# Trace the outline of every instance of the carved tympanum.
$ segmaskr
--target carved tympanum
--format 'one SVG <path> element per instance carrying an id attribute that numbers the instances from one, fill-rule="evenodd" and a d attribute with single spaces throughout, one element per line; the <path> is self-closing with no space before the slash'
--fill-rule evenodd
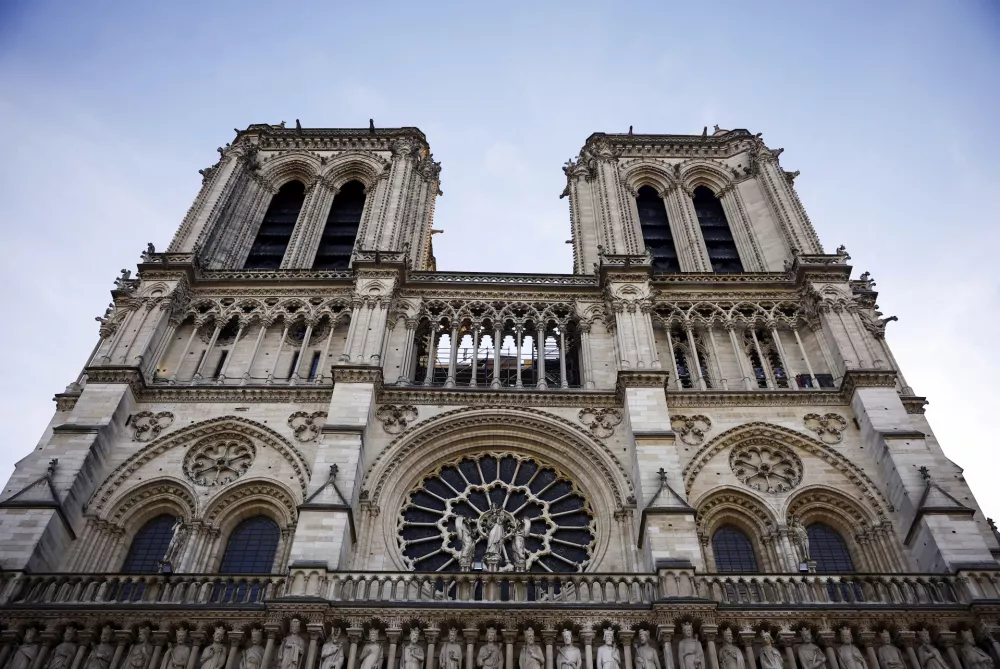
<path id="1" fill-rule="evenodd" d="M 835 413 L 829 413 L 822 415 L 811 413 L 804 416 L 804 424 L 806 428 L 816 433 L 823 442 L 830 444 L 834 444 L 839 443 L 843 437 L 842 431 L 847 427 L 847 420 L 842 416 Z"/>
<path id="2" fill-rule="evenodd" d="M 251 440 L 241 435 L 219 435 L 202 440 L 190 448 L 184 460 L 183 469 L 186 476 L 196 484 L 206 486 L 218 486 L 230 483 L 244 474 L 253 463 L 256 453 L 256 448 Z"/>
<path id="3" fill-rule="evenodd" d="M 763 492 L 782 492 L 792 489 L 801 482 L 803 468 L 801 460 L 791 450 L 775 445 L 766 445 L 752 444 L 732 449 L 730 456 L 730 465 L 733 472 L 741 482 L 750 487 Z"/>
<path id="4" fill-rule="evenodd" d="M 174 419 L 174 414 L 168 411 L 156 413 L 148 411 L 143 411 L 135 414 L 131 417 L 131 425 L 133 429 L 133 437 L 134 441 L 147 442 L 156 438 L 160 433 L 171 425 Z"/>

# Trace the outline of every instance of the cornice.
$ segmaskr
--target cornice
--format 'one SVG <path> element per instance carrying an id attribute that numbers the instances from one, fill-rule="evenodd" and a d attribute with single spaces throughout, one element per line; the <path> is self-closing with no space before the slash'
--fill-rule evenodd
<path id="1" fill-rule="evenodd" d="M 237 403 L 277 403 L 328 404 L 332 393 L 332 387 L 274 386 L 247 386 L 235 387 L 200 385 L 188 386 L 148 385 L 136 367 L 117 366 L 87 367 L 86 372 L 89 383 L 125 384 L 129 386 L 137 401 L 147 403 L 188 402 Z"/>
<path id="2" fill-rule="evenodd" d="M 901 400 L 908 414 L 924 414 L 928 403 L 927 397 L 915 396 L 901 396 Z"/>
<path id="3" fill-rule="evenodd" d="M 381 386 L 383 382 L 383 377 L 381 368 L 361 365 L 349 365 L 339 364 L 333 366 L 333 376 L 334 384 L 341 383 L 366 383 Z"/>
<path id="4" fill-rule="evenodd" d="M 378 394 L 377 400 L 378 404 L 451 405 L 471 406 L 558 407 L 578 408 L 584 406 L 602 408 L 614 408 L 623 406 L 620 394 L 614 391 L 572 390 L 548 390 L 501 388 L 452 388 L 409 386 L 383 386 Z"/>
<path id="5" fill-rule="evenodd" d="M 876 369 L 848 369 L 845 374 L 841 387 L 842 396 L 849 402 L 858 388 L 871 387 L 896 387 L 897 374 L 894 370 Z"/>
<path id="6" fill-rule="evenodd" d="M 536 286 L 554 287 L 559 286 L 599 289 L 598 277 L 591 275 L 554 274 L 498 274 L 467 272 L 431 272 L 421 271 L 407 273 L 407 284 L 416 287 L 422 284 L 431 284 L 435 285 L 448 284 L 467 286 L 471 285 Z"/>
<path id="7" fill-rule="evenodd" d="M 616 388 L 619 393 L 626 388 L 655 388 L 664 389 L 669 378 L 669 373 L 665 370 L 619 370 L 617 379 Z"/>
<path id="8" fill-rule="evenodd" d="M 667 403 L 670 408 L 730 407 L 763 406 L 791 406 L 834 405 L 841 406 L 847 403 L 842 393 L 837 389 L 823 390 L 791 390 L 745 391 L 741 390 L 719 391 L 672 390 L 667 389 Z"/>

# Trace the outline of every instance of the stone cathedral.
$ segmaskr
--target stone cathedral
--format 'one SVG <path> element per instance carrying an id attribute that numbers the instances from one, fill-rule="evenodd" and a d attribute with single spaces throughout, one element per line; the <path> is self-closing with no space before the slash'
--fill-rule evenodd
<path id="1" fill-rule="evenodd" d="M 845 247 L 826 253 L 779 157 L 759 136 L 740 129 L 690 135 L 592 134 L 564 168 L 574 263 L 570 274 L 437 272 L 432 242 L 441 168 L 417 128 L 309 129 L 253 124 L 226 145 L 165 252 L 149 244 L 136 271 L 122 270 L 82 373 L 59 394 L 49 426 L 0 492 L 0 669 L 993 669 L 1000 660 L 1000 545 L 957 466 L 944 455 L 924 415 L 925 399 L 907 383 L 884 338 L 886 325 L 869 272 L 854 275 Z"/>

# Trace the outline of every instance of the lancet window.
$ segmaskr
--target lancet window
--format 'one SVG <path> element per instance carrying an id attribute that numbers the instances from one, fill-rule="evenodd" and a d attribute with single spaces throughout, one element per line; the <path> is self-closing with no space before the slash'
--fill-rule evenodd
<path id="1" fill-rule="evenodd" d="M 220 569 L 221 574 L 269 574 L 273 567 L 280 536 L 278 525 L 271 519 L 265 516 L 255 516 L 242 521 L 230 535 Z"/>
<path id="2" fill-rule="evenodd" d="M 739 529 L 731 525 L 727 525 L 718 529 L 712 536 L 712 546 L 715 562 L 716 571 L 722 573 L 758 573 L 758 566 L 752 543 L 746 534 Z"/>
<path id="3" fill-rule="evenodd" d="M 124 573 L 154 573 L 159 570 L 160 562 L 164 557 L 174 532 L 175 517 L 168 514 L 162 514 L 147 522 L 136 534 L 132 542 L 121 570 Z"/>
<path id="4" fill-rule="evenodd" d="M 642 186 L 638 191 L 636 200 L 641 230 L 646 249 L 652 258 L 653 270 L 659 272 L 679 272 L 680 268 L 676 249 L 672 234 L 664 201 L 651 186 Z"/>
<path id="5" fill-rule="evenodd" d="M 287 183 L 273 196 L 244 265 L 244 269 L 279 269 L 305 198 L 305 185 L 298 180 Z"/>
<path id="6" fill-rule="evenodd" d="M 713 271 L 723 273 L 737 273 L 744 271 L 731 230 L 721 203 L 711 190 L 704 186 L 698 186 L 693 192 L 693 203 Z"/>
<path id="7" fill-rule="evenodd" d="M 810 557 L 816 561 L 816 573 L 851 573 L 855 571 L 854 564 L 846 543 L 842 536 L 835 530 L 827 525 L 820 523 L 814 523 L 807 527 Z"/>
<path id="8" fill-rule="evenodd" d="M 364 186 L 357 181 L 350 181 L 342 186 L 334 198 L 327 218 L 313 266 L 314 269 L 344 269 L 348 268 L 353 251 L 366 199 Z"/>

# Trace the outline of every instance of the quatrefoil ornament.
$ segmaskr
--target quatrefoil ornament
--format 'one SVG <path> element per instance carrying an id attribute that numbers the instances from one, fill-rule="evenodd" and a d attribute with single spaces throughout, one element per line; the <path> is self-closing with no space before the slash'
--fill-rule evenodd
<path id="1" fill-rule="evenodd" d="M 618 409 L 610 408 L 600 408 L 598 409 L 582 409 L 579 413 L 579 419 L 583 424 L 587 426 L 594 435 L 600 438 L 605 438 L 612 435 L 614 431 L 614 427 L 622 422 L 622 417 L 621 413 Z"/>
<path id="2" fill-rule="evenodd" d="M 416 407 L 411 405 L 404 405 L 400 406 L 392 405 L 384 405 L 377 410 L 376 414 L 376 418 L 382 422 L 384 430 L 390 434 L 397 434 L 405 430 L 408 425 L 416 420 L 418 416 L 418 412 Z"/>
<path id="3" fill-rule="evenodd" d="M 313 440 L 319 435 L 323 422 L 321 419 L 326 419 L 327 412 L 319 412 L 309 413 L 300 411 L 290 414 L 288 421 L 288 425 L 293 429 L 295 438 L 301 442 L 308 442 Z"/>
<path id="4" fill-rule="evenodd" d="M 160 433 L 171 425 L 174 419 L 174 415 L 170 412 L 166 411 L 155 413 L 148 411 L 143 411 L 135 414 L 131 417 L 131 422 L 134 432 L 133 440 L 141 442 L 147 442 L 152 440 L 157 437 Z"/>
<path id="5" fill-rule="evenodd" d="M 704 441 L 706 434 L 711 428 L 712 424 L 710 419 L 706 416 L 702 415 L 687 416 L 685 415 L 676 415 L 671 418 L 671 426 L 684 443 L 695 446 L 700 444 Z"/>
<path id="6" fill-rule="evenodd" d="M 843 438 L 843 431 L 847 426 L 847 420 L 842 416 L 835 413 L 829 413 L 822 415 L 812 413 L 804 416 L 804 424 L 806 428 L 816 433 L 822 441 L 828 444 L 835 444 L 841 442 Z"/>

